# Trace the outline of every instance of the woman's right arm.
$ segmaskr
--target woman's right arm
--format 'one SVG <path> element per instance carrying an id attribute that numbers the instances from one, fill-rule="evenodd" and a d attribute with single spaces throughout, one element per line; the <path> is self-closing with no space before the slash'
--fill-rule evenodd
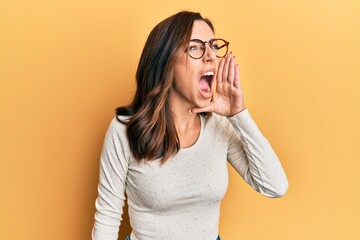
<path id="1" fill-rule="evenodd" d="M 92 232 L 92 240 L 114 240 L 118 239 L 118 232 L 122 216 L 125 197 L 125 185 L 128 168 L 129 150 L 125 133 L 125 126 L 119 122 L 114 117 L 107 131 L 101 155 L 99 180 L 98 189 L 98 196 L 95 204 L 96 206 L 95 221 Z"/>

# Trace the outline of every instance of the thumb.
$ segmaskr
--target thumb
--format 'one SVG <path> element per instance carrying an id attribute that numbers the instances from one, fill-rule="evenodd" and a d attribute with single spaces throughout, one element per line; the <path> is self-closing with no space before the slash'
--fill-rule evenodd
<path id="1" fill-rule="evenodd" d="M 192 109 L 190 109 L 190 113 L 194 113 L 209 112 L 214 112 L 214 105 L 213 103 L 208 106 L 202 108 L 196 107 L 195 107 Z"/>

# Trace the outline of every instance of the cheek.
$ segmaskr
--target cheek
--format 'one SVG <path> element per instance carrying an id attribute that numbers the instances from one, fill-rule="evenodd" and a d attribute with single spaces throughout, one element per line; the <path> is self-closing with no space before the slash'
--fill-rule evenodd
<path id="1" fill-rule="evenodd" d="M 187 61 L 186 57 L 182 56 L 183 57 L 178 57 L 175 63 L 174 70 L 174 81 L 176 84 L 180 84 L 182 82 L 186 81 L 189 75 L 189 70 L 188 68 L 189 64 Z"/>
<path id="2" fill-rule="evenodd" d="M 181 86 L 182 88 L 186 88 L 190 89 L 194 88 L 194 85 L 198 84 L 198 83 L 200 79 L 199 75 L 199 71 L 202 67 L 201 62 L 193 59 L 184 57 L 185 58 L 179 58 L 175 65 L 174 77 L 175 83 L 178 87 Z"/>

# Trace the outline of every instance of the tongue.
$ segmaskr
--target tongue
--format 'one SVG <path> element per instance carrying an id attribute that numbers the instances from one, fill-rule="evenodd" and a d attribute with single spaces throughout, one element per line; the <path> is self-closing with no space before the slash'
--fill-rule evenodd
<path id="1" fill-rule="evenodd" d="M 201 91 L 206 92 L 210 92 L 210 86 L 207 80 L 206 80 L 203 76 L 200 80 L 199 84 L 200 88 Z"/>

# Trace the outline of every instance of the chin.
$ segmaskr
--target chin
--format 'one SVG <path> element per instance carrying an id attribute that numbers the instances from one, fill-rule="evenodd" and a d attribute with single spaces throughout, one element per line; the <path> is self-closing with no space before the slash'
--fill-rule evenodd
<path id="1" fill-rule="evenodd" d="M 208 98 L 210 99 L 201 99 L 201 100 L 196 102 L 195 106 L 199 108 L 203 108 L 209 106 L 212 102 L 213 98 Z"/>

